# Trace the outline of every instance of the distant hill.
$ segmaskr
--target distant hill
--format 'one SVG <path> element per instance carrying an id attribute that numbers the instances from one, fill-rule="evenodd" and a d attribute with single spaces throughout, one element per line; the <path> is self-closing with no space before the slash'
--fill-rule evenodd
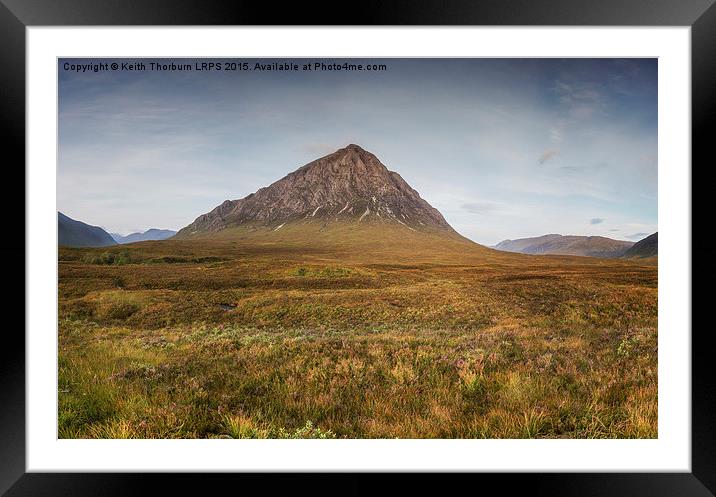
<path id="1" fill-rule="evenodd" d="M 60 246 L 77 247 L 97 247 L 108 246 L 117 244 L 110 234 L 101 228 L 96 226 L 92 226 L 77 220 L 72 219 L 58 211 L 58 243 Z"/>
<path id="2" fill-rule="evenodd" d="M 599 236 L 564 236 L 557 234 L 549 234 L 544 236 L 503 241 L 493 247 L 498 250 L 527 254 L 540 255 L 552 254 L 557 255 L 570 255 L 609 258 L 621 257 L 635 242 L 616 240 Z"/>
<path id="3" fill-rule="evenodd" d="M 657 256 L 658 254 L 658 231 L 641 240 L 636 243 L 623 254 L 623 257 L 629 258 L 632 257 L 639 257 L 641 258 Z"/>
<path id="4" fill-rule="evenodd" d="M 115 233 L 110 234 L 117 243 L 122 244 L 132 243 L 142 241 L 150 241 L 163 240 L 171 237 L 175 235 L 177 231 L 152 228 L 144 232 L 133 233 L 125 236 Z"/>

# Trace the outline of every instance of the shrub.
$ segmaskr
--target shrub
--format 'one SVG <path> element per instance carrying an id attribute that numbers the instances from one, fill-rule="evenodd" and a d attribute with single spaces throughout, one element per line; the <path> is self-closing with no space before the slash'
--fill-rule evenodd
<path id="1" fill-rule="evenodd" d="M 105 311 L 105 317 L 111 319 L 115 319 L 122 320 L 127 318 L 133 315 L 139 310 L 139 306 L 137 304 L 126 302 L 112 303 Z"/>
<path id="2" fill-rule="evenodd" d="M 617 355 L 620 357 L 629 357 L 631 354 L 637 342 L 636 337 L 631 336 L 627 336 L 621 340 L 617 348 Z"/>
<path id="3" fill-rule="evenodd" d="M 82 257 L 81 261 L 85 263 L 97 265 L 124 265 L 133 262 L 130 252 L 128 250 L 124 250 L 118 253 L 110 252 L 104 252 L 100 254 L 93 253 L 89 253 Z"/>
<path id="4" fill-rule="evenodd" d="M 324 431 L 317 427 L 315 427 L 311 421 L 307 421 L 303 427 L 297 429 L 293 432 L 288 432 L 282 428 L 279 432 L 278 438 L 291 439 L 331 439 L 336 438 L 335 434 L 329 430 Z"/>
<path id="5" fill-rule="evenodd" d="M 267 438 L 267 430 L 256 427 L 250 419 L 243 416 L 235 416 L 225 415 L 222 419 L 226 436 L 235 439 L 263 439 Z"/>

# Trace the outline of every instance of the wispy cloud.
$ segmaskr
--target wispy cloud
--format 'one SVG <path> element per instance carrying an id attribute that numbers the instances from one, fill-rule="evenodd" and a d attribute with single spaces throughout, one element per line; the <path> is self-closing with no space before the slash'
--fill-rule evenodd
<path id="1" fill-rule="evenodd" d="M 555 80 L 554 89 L 561 103 L 565 105 L 569 110 L 572 117 L 581 118 L 591 117 L 595 110 L 603 105 L 603 96 L 597 84 L 588 81 L 572 82 L 568 83 L 561 80 Z"/>
<path id="2" fill-rule="evenodd" d="M 558 155 L 559 151 L 558 149 L 547 149 L 542 153 L 538 159 L 538 163 L 541 165 L 552 159 Z"/>
<path id="3" fill-rule="evenodd" d="M 175 72 L 59 74 L 59 152 L 57 190 L 58 208 L 75 218 L 119 232 L 142 231 L 151 227 L 179 229 L 225 200 L 242 197 L 278 179 L 307 162 L 353 142 L 374 153 L 390 169 L 396 171 L 461 232 L 482 244 L 552 232 L 609 235 L 609 227 L 633 234 L 657 231 L 656 61 L 631 60 L 621 65 L 607 59 L 388 59 L 389 71 L 382 73 L 179 73 Z M 609 220 L 599 224 L 586 223 L 597 213 Z"/>
<path id="4" fill-rule="evenodd" d="M 648 233 L 640 232 L 642 233 L 635 233 L 630 235 L 626 235 L 626 239 L 627 238 L 631 240 L 639 240 L 644 238 L 648 236 L 650 234 Z"/>
<path id="5" fill-rule="evenodd" d="M 473 214 L 488 214 L 494 212 L 499 208 L 497 204 L 490 202 L 466 202 L 461 205 L 463 210 Z"/>
<path id="6" fill-rule="evenodd" d="M 564 132 L 563 128 L 561 124 L 557 124 L 549 129 L 549 137 L 553 143 L 561 143 L 564 139 Z"/>
<path id="7" fill-rule="evenodd" d="M 604 219 L 602 218 L 594 218 L 590 219 L 590 225 L 595 225 L 600 224 L 604 222 Z"/>

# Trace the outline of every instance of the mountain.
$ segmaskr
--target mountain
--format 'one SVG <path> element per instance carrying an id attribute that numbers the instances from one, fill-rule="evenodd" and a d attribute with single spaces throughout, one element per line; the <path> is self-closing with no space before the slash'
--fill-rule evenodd
<path id="1" fill-rule="evenodd" d="M 150 241 L 163 240 L 171 237 L 175 235 L 177 231 L 152 228 L 144 232 L 133 233 L 125 236 L 115 233 L 110 234 L 117 243 L 122 244 L 132 243 L 142 241 Z"/>
<path id="2" fill-rule="evenodd" d="M 208 213 L 200 216 L 192 223 L 178 232 L 177 239 L 200 237 L 230 229 L 241 232 L 269 232 L 288 231 L 293 227 L 300 226 L 309 231 L 321 232 L 343 227 L 377 227 L 390 228 L 403 233 L 429 233 L 461 238 L 445 220 L 438 210 L 429 205 L 398 173 L 388 170 L 375 155 L 356 145 L 352 144 L 333 153 L 308 163 L 274 183 L 238 200 L 227 200 Z"/>
<path id="3" fill-rule="evenodd" d="M 563 235 L 555 234 L 549 234 L 538 237 L 526 238 L 512 240 L 505 240 L 492 247 L 498 250 L 510 252 L 523 253 L 534 253 L 532 252 L 524 252 L 531 246 L 546 243 L 560 239 Z"/>
<path id="4" fill-rule="evenodd" d="M 58 243 L 60 246 L 79 247 L 97 247 L 108 246 L 117 244 L 113 238 L 106 231 L 99 227 L 89 225 L 71 218 L 58 211 Z"/>
<path id="5" fill-rule="evenodd" d="M 637 242 L 622 255 L 627 258 L 632 257 L 637 257 L 642 258 L 656 256 L 658 255 L 658 231 Z"/>
<path id="6" fill-rule="evenodd" d="M 617 240 L 599 236 L 564 236 L 557 234 L 550 234 L 537 237 L 503 241 L 493 247 L 498 250 L 528 254 L 542 254 L 571 255 L 610 258 L 614 258 L 622 256 L 635 243 L 627 241 Z"/>

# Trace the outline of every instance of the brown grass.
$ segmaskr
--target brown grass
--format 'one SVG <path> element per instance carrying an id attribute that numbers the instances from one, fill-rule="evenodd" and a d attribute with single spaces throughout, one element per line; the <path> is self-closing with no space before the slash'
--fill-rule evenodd
<path id="1" fill-rule="evenodd" d="M 447 243 L 435 236 L 382 233 L 370 240 L 361 232 L 295 234 L 288 229 L 278 238 L 267 234 L 225 233 L 213 240 L 148 242 L 107 249 L 61 249 L 59 267 L 59 379 L 59 437 L 68 438 L 272 437 L 489 438 L 652 438 L 657 436 L 657 270 L 655 264 L 573 257 L 526 256 L 492 251 L 456 237 Z M 120 264 L 93 263 L 95 254 L 124 251 Z"/>

